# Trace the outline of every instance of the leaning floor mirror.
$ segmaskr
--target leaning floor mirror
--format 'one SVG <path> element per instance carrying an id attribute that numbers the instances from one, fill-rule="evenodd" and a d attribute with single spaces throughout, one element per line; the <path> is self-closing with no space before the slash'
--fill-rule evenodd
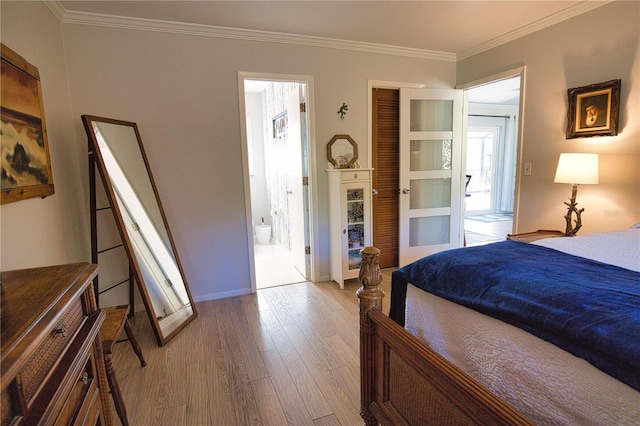
<path id="1" fill-rule="evenodd" d="M 195 318 L 197 314 L 151 172 L 136 123 L 92 116 L 83 115 L 82 119 L 89 139 L 95 162 L 100 174 L 123 242 L 152 326 L 159 345 L 164 345 Z"/>

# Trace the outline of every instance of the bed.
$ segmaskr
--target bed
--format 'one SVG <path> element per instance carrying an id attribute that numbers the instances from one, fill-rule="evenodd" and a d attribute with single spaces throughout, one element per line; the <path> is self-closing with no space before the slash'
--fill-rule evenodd
<path id="1" fill-rule="evenodd" d="M 510 241 L 443 252 L 420 260 L 393 272 L 390 318 L 381 312 L 380 272 L 377 263 L 378 249 L 369 246 L 362 251 L 363 265 L 360 274 L 361 393 L 361 414 L 367 424 L 615 424 L 638 424 L 640 414 L 640 228 L 566 238 L 549 238 L 532 244 Z M 476 286 L 488 276 L 493 284 L 479 290 Z M 599 308 L 600 301 L 614 299 L 612 307 Z M 594 294 L 591 301 L 581 299 L 580 293 Z M 600 310 L 614 314 L 601 318 L 596 315 Z M 577 312 L 568 311 L 564 305 L 575 305 Z M 521 294 L 521 287 L 530 289 L 526 297 Z M 452 294 L 447 294 L 449 287 L 458 287 Z M 528 298 L 540 294 L 543 300 Z M 496 275 L 502 280 L 496 285 Z"/>

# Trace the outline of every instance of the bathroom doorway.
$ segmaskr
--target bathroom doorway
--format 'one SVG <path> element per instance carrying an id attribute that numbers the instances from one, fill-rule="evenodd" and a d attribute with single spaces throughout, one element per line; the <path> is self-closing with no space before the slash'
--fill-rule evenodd
<path id="1" fill-rule="evenodd" d="M 279 80 L 244 79 L 244 104 L 246 128 L 246 144 L 250 199 L 252 238 L 251 242 L 255 289 L 290 284 L 309 280 L 311 266 L 309 226 L 309 171 L 308 122 L 305 106 L 308 100 L 308 88 L 306 82 Z"/>

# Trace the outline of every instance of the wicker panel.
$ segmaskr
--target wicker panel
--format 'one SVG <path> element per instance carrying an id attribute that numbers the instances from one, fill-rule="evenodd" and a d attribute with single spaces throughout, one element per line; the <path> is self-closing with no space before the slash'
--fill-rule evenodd
<path id="1" fill-rule="evenodd" d="M 37 390 L 39 385 L 43 383 L 44 379 L 69 343 L 85 319 L 80 299 L 77 299 L 63 315 L 60 321 L 56 324 L 55 328 L 64 328 L 67 330 L 65 335 L 53 332 L 45 338 L 33 355 L 26 363 L 20 374 L 21 378 L 23 395 L 28 405 Z"/>
<path id="2" fill-rule="evenodd" d="M 15 416 L 17 415 L 12 408 L 9 391 L 9 386 L 2 391 L 0 398 L 0 425 L 3 426 L 9 425 L 13 421 Z"/>
<path id="3" fill-rule="evenodd" d="M 426 380 L 412 367 L 392 351 L 389 355 L 389 401 L 392 405 L 404 418 L 410 424 L 449 426 L 458 425 L 474 425 L 474 422 L 461 411 L 454 407 L 447 397 Z M 421 395 L 417 405 L 415 395 Z"/>

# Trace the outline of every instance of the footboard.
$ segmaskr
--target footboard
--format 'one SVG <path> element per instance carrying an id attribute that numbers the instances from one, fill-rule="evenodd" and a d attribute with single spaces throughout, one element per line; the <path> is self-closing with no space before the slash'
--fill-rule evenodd
<path id="1" fill-rule="evenodd" d="M 357 293 L 360 300 L 361 413 L 366 425 L 392 425 L 399 424 L 422 425 L 531 425 L 527 419 L 413 336 L 383 313 L 381 308 L 384 292 L 380 289 L 381 277 L 378 261 L 380 251 L 374 247 L 368 247 L 362 250 L 363 262 L 359 277 L 362 286 Z"/>

